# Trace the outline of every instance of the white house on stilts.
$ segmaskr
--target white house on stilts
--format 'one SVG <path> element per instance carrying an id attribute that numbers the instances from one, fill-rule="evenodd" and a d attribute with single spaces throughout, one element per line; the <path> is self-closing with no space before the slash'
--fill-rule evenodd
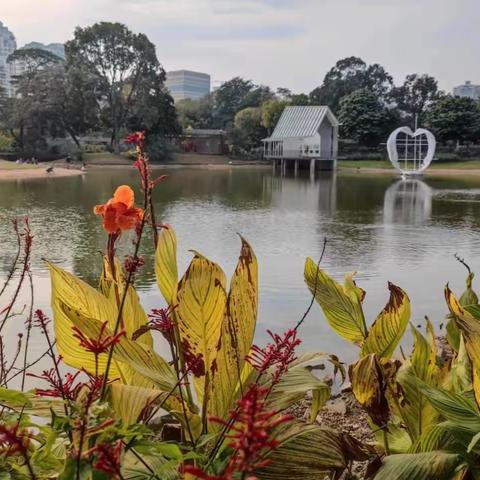
<path id="1" fill-rule="evenodd" d="M 338 144 L 338 130 L 339 124 L 335 116 L 327 106 L 286 106 L 271 136 L 263 140 L 264 146 L 264 158 L 272 160 L 275 166 L 281 166 L 282 173 L 291 166 L 297 172 L 300 166 L 309 166 L 311 172 L 317 170 L 331 170 L 336 168 Z"/>

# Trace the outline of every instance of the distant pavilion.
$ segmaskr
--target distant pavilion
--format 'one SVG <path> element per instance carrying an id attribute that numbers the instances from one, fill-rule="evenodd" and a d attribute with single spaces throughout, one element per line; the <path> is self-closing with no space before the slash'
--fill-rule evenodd
<path id="1" fill-rule="evenodd" d="M 328 106 L 286 106 L 271 136 L 263 140 L 264 146 L 264 158 L 273 160 L 274 165 L 281 165 L 282 172 L 288 167 L 293 166 L 296 172 L 300 166 L 309 166 L 311 172 L 317 170 L 332 170 L 336 167 L 338 144 L 338 121 Z"/>

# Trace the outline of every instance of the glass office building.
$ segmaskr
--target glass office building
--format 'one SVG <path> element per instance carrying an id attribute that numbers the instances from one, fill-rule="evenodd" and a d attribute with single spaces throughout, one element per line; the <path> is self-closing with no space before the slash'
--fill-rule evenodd
<path id="1" fill-rule="evenodd" d="M 179 70 L 167 72 L 167 78 L 165 84 L 169 91 L 175 101 L 186 99 L 198 99 L 204 97 L 210 93 L 211 83 L 210 75 L 203 73 L 186 70 Z"/>
<path id="2" fill-rule="evenodd" d="M 6 94 L 10 96 L 13 95 L 13 86 L 11 80 L 11 65 L 7 61 L 8 56 L 16 50 L 17 46 L 15 38 L 12 32 L 0 21 L 0 85 Z"/>

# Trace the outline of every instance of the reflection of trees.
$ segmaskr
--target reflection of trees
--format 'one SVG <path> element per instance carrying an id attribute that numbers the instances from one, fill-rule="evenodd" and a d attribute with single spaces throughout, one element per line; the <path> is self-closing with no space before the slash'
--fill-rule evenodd
<path id="1" fill-rule="evenodd" d="M 386 224 L 397 223 L 409 225 L 421 225 L 428 221 L 431 215 L 432 207 L 432 189 L 420 179 L 406 179 L 397 181 L 386 190 L 384 198 L 384 221 Z"/>

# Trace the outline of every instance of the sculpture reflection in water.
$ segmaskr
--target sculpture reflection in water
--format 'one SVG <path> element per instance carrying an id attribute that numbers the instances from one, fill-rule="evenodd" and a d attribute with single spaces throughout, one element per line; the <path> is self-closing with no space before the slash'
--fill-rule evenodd
<path id="1" fill-rule="evenodd" d="M 430 219 L 432 208 L 432 189 L 424 181 L 417 179 L 408 178 L 403 180 L 400 180 L 393 184 L 386 190 L 384 198 L 384 223 L 389 224 L 422 225 Z"/>

